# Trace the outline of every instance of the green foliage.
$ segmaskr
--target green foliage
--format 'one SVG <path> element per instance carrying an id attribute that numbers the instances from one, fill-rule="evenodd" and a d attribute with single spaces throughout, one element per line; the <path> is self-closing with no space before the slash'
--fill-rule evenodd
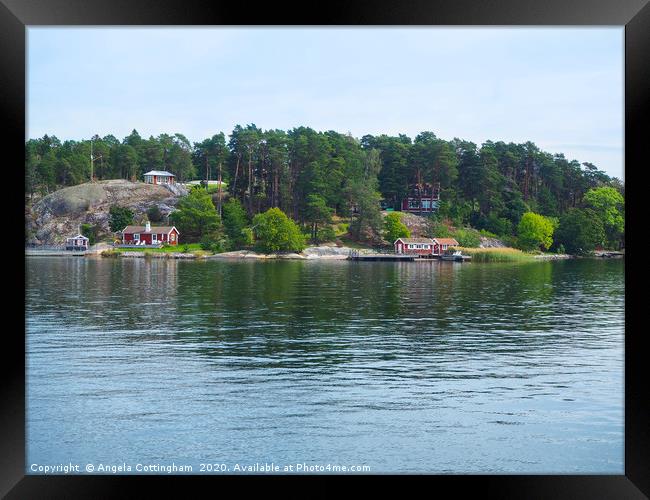
<path id="1" fill-rule="evenodd" d="M 484 229 L 481 229 L 479 232 L 480 236 L 488 238 L 497 238 L 498 236 L 494 233 L 488 231 Z"/>
<path id="2" fill-rule="evenodd" d="M 336 234 L 334 230 L 331 226 L 326 226 L 319 229 L 316 238 L 316 242 L 319 243 L 333 241 L 336 239 Z"/>
<path id="3" fill-rule="evenodd" d="M 89 239 L 89 245 L 94 245 L 97 241 L 98 235 L 100 231 L 99 226 L 91 224 L 83 223 L 85 224 L 81 224 L 81 234 Z"/>
<path id="4" fill-rule="evenodd" d="M 240 235 L 240 240 L 241 245 L 245 247 L 249 247 L 253 245 L 255 240 L 254 239 L 254 233 L 251 227 L 246 227 L 241 230 Z"/>
<path id="5" fill-rule="evenodd" d="M 354 216 L 348 230 L 357 241 L 369 240 L 380 233 L 383 221 L 381 216 L 379 203 L 380 199 L 380 194 L 371 187 L 363 183 L 357 183 L 351 189 L 351 197 L 357 208 L 357 212 Z"/>
<path id="6" fill-rule="evenodd" d="M 595 214 L 598 218 L 604 229 L 607 242 L 612 245 L 619 241 L 625 229 L 624 210 L 624 198 L 614 187 L 599 187 L 588 191 L 583 198 L 583 202 L 586 207 L 592 209 Z"/>
<path id="7" fill-rule="evenodd" d="M 432 217 L 430 225 L 429 236 L 435 238 L 449 238 L 453 236 L 451 229 L 448 225 L 433 218 Z"/>
<path id="8" fill-rule="evenodd" d="M 559 218 L 573 207 L 593 209 L 606 233 L 604 242 L 614 247 L 624 239 L 624 182 L 607 175 L 592 165 L 542 151 L 533 142 L 513 143 L 487 141 L 477 144 L 462 139 L 444 140 L 429 131 L 423 131 L 412 139 L 404 134 L 355 137 L 331 131 L 321 132 L 302 126 L 287 130 L 262 130 L 254 124 L 236 125 L 229 136 L 220 133 L 193 144 L 182 134 L 163 134 L 145 139 L 135 130 L 121 140 L 112 135 L 91 137 L 94 156 L 93 175 L 96 180 L 117 179 L 142 180 L 142 174 L 149 170 L 168 170 L 176 175 L 178 181 L 223 178 L 226 197 L 237 201 L 242 209 L 226 224 L 227 210 L 222 211 L 228 237 L 233 244 L 242 245 L 241 231 L 255 214 L 276 207 L 310 229 L 310 237 L 317 241 L 330 216 L 352 216 L 349 232 L 353 239 L 376 242 L 383 229 L 378 204 L 380 198 L 390 207 L 398 209 L 406 196 L 419 184 L 440 185 L 441 197 L 436 216 L 438 221 L 449 220 L 457 227 L 470 226 L 499 235 L 500 239 L 509 239 L 527 211 Z M 25 142 L 25 193 L 31 197 L 90 180 L 90 140 L 64 140 L 45 135 Z M 183 238 L 202 239 L 198 226 L 183 232 Z M 150 213 L 149 220 L 156 221 L 156 214 Z M 433 236 L 449 236 L 440 231 Z"/>
<path id="9" fill-rule="evenodd" d="M 495 235 L 507 235 L 512 234 L 513 225 L 511 221 L 504 217 L 499 217 L 494 211 L 488 217 L 486 222 L 485 229 L 491 232 Z"/>
<path id="10" fill-rule="evenodd" d="M 264 212 L 255 216 L 253 220 L 253 230 L 255 235 L 257 248 L 265 253 L 278 252 L 300 252 L 306 247 L 305 239 L 301 232 L 299 227 L 278 208 L 272 208 Z"/>
<path id="11" fill-rule="evenodd" d="M 187 196 L 183 197 L 177 204 L 177 209 L 169 216 L 172 223 L 176 226 L 186 242 L 199 242 L 207 235 L 221 232 L 221 221 L 210 196 L 205 191 L 199 187 L 194 187 Z"/>
<path id="12" fill-rule="evenodd" d="M 536 249 L 547 249 L 553 244 L 553 233 L 557 226 L 557 220 L 552 219 L 532 212 L 526 212 L 522 217 L 517 229 L 517 236 L 519 248 L 530 251 Z"/>
<path id="13" fill-rule="evenodd" d="M 587 209 L 573 208 L 561 216 L 558 228 L 555 235 L 558 246 L 563 246 L 566 252 L 577 255 L 583 255 L 593 251 L 595 247 L 601 245 L 605 239 L 605 231 L 600 215 L 591 209 Z"/>
<path id="14" fill-rule="evenodd" d="M 399 238 L 406 238 L 410 237 L 410 232 L 406 226 L 401 221 L 402 214 L 394 211 L 385 216 L 384 221 L 384 239 L 390 243 L 392 243 Z"/>
<path id="15" fill-rule="evenodd" d="M 314 194 L 310 194 L 307 198 L 307 202 L 305 212 L 305 220 L 311 224 L 311 238 L 317 241 L 317 237 L 319 226 L 331 223 L 334 210 L 327 206 L 325 198 L 322 196 Z"/>
<path id="16" fill-rule="evenodd" d="M 475 248 L 479 247 L 480 243 L 480 234 L 477 230 L 470 228 L 457 228 L 453 236 L 458 242 L 460 246 L 470 248 Z"/>
<path id="17" fill-rule="evenodd" d="M 127 226 L 133 223 L 133 219 L 134 215 L 132 211 L 126 207 L 121 207 L 116 205 L 112 205 L 109 210 L 109 225 L 110 229 L 114 232 L 121 231 Z"/>
<path id="18" fill-rule="evenodd" d="M 242 233 L 248 222 L 246 212 L 240 201 L 235 198 L 231 198 L 223 205 L 222 209 L 223 223 L 225 232 L 228 237 L 236 246 L 245 244 L 245 239 Z"/>
<path id="19" fill-rule="evenodd" d="M 147 212 L 147 216 L 149 221 L 154 223 L 158 223 L 162 222 L 164 218 L 162 213 L 158 205 L 154 205 L 148 209 Z"/>
<path id="20" fill-rule="evenodd" d="M 201 249 L 215 253 L 220 253 L 225 251 L 226 245 L 226 240 L 221 233 L 213 233 L 211 234 L 205 234 L 201 240 L 200 245 Z"/>
<path id="21" fill-rule="evenodd" d="M 533 260 L 534 256 L 514 248 L 504 247 L 506 248 L 462 248 L 462 253 L 471 256 L 473 262 L 524 262 Z"/>

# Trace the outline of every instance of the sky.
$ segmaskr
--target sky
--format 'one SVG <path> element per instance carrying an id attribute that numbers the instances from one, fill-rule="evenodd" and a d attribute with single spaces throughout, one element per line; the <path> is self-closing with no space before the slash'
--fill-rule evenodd
<path id="1" fill-rule="evenodd" d="M 355 136 L 404 133 L 412 138 L 426 130 L 447 141 L 456 137 L 480 144 L 485 141 L 532 142 L 548 153 L 564 153 L 568 159 L 592 163 L 612 176 L 624 179 L 624 27 L 473 28 L 413 27 L 316 28 L 162 27 L 158 28 L 98 27 L 27 27 L 27 139 L 53 134 L 62 140 L 112 134 L 121 140 L 135 128 L 143 137 L 179 132 L 195 143 L 223 131 L 227 137 L 235 125 L 255 124 L 264 130 L 308 126 L 320 131 L 333 130 Z"/>

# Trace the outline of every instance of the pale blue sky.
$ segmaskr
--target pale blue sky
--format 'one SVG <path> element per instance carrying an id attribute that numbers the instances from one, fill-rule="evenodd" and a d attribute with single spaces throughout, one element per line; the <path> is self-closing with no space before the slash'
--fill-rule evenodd
<path id="1" fill-rule="evenodd" d="M 609 174 L 623 179 L 623 52 L 624 27 L 580 28 L 377 28 L 243 28 L 227 27 L 181 28 L 28 27 L 27 34 L 27 137 L 34 138 L 49 134 L 64 140 L 111 134 L 121 139 L 135 128 L 143 136 L 182 132 L 194 143 L 221 131 L 228 135 L 236 124 L 255 123 L 258 127 L 287 129 L 302 125 L 319 130 L 334 130 L 355 135 L 404 133 L 412 137 L 426 129 L 447 140 L 457 137 L 480 143 L 488 139 L 517 142 L 532 141 L 550 153 L 563 152 L 570 159 L 593 163 Z"/>

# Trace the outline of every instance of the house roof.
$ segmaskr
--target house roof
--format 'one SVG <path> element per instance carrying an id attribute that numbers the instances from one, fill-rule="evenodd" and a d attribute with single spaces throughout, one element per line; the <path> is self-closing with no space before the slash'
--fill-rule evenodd
<path id="1" fill-rule="evenodd" d="M 164 171 L 152 170 L 142 175 L 151 175 L 162 176 L 175 177 L 175 175 L 167 171 Z"/>
<path id="2" fill-rule="evenodd" d="M 453 238 L 434 238 L 435 241 L 439 244 L 457 246 L 459 245 L 459 242 Z"/>
<path id="3" fill-rule="evenodd" d="M 417 237 L 415 238 L 399 238 L 396 241 L 400 240 L 405 243 L 410 244 L 423 244 L 421 243 L 428 244 L 433 244 L 433 240 L 430 238 Z"/>
<path id="4" fill-rule="evenodd" d="M 151 226 L 150 231 L 146 231 L 146 226 L 140 226 L 130 225 L 125 227 L 125 229 L 121 232 L 125 233 L 132 234 L 130 233 L 159 234 L 163 233 L 168 234 L 173 228 L 178 232 L 175 226 Z"/>
<path id="5" fill-rule="evenodd" d="M 84 239 L 88 240 L 88 238 L 80 234 L 78 234 L 78 235 L 67 238 L 68 239 Z"/>

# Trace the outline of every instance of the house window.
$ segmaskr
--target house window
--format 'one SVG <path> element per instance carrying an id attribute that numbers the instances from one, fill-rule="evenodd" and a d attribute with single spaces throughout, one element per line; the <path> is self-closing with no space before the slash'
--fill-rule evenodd
<path id="1" fill-rule="evenodd" d="M 152 236 L 152 242 L 156 242 L 157 243 L 158 239 L 157 241 L 157 236 L 159 236 L 155 233 L 153 233 Z"/>
<path id="2" fill-rule="evenodd" d="M 133 235 L 133 239 L 136 240 L 140 240 L 140 235 L 141 234 L 137 233 Z"/>

